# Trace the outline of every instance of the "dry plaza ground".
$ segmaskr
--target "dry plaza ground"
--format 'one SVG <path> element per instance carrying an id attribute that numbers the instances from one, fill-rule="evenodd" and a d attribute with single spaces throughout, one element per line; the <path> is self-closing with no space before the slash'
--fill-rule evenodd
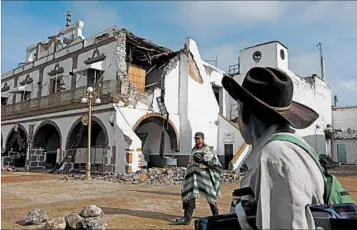
<path id="1" fill-rule="evenodd" d="M 180 199 L 180 186 L 136 185 L 126 185 L 104 181 L 97 180 L 87 181 L 59 180 L 59 175 L 21 172 L 2 173 L 1 215 L 2 229 L 37 229 L 42 226 L 24 226 L 24 219 L 29 210 L 36 207 L 44 209 L 47 213 L 50 219 L 61 216 L 65 216 L 73 212 L 79 212 L 85 206 L 94 204 L 102 208 L 105 214 L 104 218 L 108 221 L 108 229 L 164 229 L 172 228 L 179 229 L 193 229 L 193 221 L 190 226 L 176 226 L 172 225 L 174 219 L 182 215 L 182 207 Z M 222 198 L 218 199 L 218 205 L 222 214 L 228 212 L 232 191 L 239 186 L 235 184 L 222 185 Z M 357 176 L 338 177 L 341 182 L 357 201 Z M 196 208 L 194 218 L 210 215 L 209 207 L 203 197 L 199 197 Z"/>

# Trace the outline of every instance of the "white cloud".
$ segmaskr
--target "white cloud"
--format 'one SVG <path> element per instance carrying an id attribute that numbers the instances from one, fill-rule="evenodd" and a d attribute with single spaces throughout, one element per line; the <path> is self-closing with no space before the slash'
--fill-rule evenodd
<path id="1" fill-rule="evenodd" d="M 285 13 L 287 4 L 282 1 L 191 1 L 185 1 L 178 4 L 176 11 L 172 16 L 172 21 L 187 28 L 191 32 L 202 36 L 217 33 L 231 29 L 238 29 L 239 27 L 248 26 L 257 23 L 265 22 L 265 23 L 277 21 L 281 15 Z"/>
<path id="2" fill-rule="evenodd" d="M 357 93 L 357 79 L 347 79 L 349 80 L 344 80 L 340 82 L 340 84 L 343 88 L 348 90 L 351 91 L 356 91 Z"/>

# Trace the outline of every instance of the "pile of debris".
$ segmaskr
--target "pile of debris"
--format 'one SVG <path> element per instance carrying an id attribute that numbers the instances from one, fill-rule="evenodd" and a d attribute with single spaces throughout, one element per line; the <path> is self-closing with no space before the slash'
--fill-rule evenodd
<path id="1" fill-rule="evenodd" d="M 2 172 L 16 172 L 19 170 L 17 169 L 13 166 L 3 166 L 2 168 Z"/>
<path id="2" fill-rule="evenodd" d="M 91 206 L 86 207 L 79 213 L 72 213 L 64 217 L 59 217 L 52 219 L 49 222 L 47 213 L 43 210 L 38 208 L 31 209 L 25 218 L 25 223 L 28 225 L 34 225 L 45 224 L 44 229 L 101 229 L 105 230 L 108 225 L 104 219 L 102 218 L 104 214 L 102 209 L 94 205 L 89 205 Z"/>
<path id="3" fill-rule="evenodd" d="M 176 185 L 182 183 L 185 175 L 186 169 L 185 167 L 172 167 L 170 168 L 152 168 L 148 170 L 143 170 L 138 172 L 121 174 L 116 175 L 112 174 L 108 175 L 93 175 L 93 179 L 110 181 L 112 182 L 124 184 L 144 184 L 167 185 Z M 224 184 L 238 183 L 240 178 L 239 170 L 231 171 L 224 170 L 222 176 L 221 182 Z M 84 180 L 86 176 L 82 175 L 72 175 L 70 176 L 66 175 L 60 179 L 67 180 Z"/>

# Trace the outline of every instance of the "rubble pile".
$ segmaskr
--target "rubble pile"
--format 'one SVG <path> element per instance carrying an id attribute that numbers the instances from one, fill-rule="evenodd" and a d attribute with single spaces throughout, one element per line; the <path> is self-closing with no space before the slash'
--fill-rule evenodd
<path id="1" fill-rule="evenodd" d="M 72 213 L 64 217 L 60 217 L 54 218 L 48 221 L 47 213 L 43 210 L 38 208 L 31 209 L 25 218 L 25 223 L 28 225 L 34 225 L 45 224 L 44 229 L 49 229 L 47 230 L 54 229 L 62 230 L 69 229 L 90 229 L 88 230 L 100 229 L 105 230 L 108 225 L 106 221 L 103 218 L 104 213 L 102 209 L 94 205 L 90 205 L 87 207 L 83 208 L 80 213 Z"/>
<path id="2" fill-rule="evenodd" d="M 13 166 L 3 166 L 2 168 L 2 172 L 16 172 L 19 170 L 17 169 Z"/>
<path id="3" fill-rule="evenodd" d="M 169 168 L 152 168 L 148 170 L 143 170 L 138 172 L 121 174 L 116 175 L 112 174 L 102 175 L 93 175 L 93 179 L 110 181 L 112 182 L 124 184 L 144 184 L 167 185 L 174 185 L 181 184 L 183 180 L 185 175 L 186 169 L 185 167 L 173 167 Z M 224 184 L 238 183 L 240 176 L 238 170 L 232 171 L 224 170 L 222 176 L 221 182 Z M 63 180 L 84 180 L 86 176 L 82 175 L 67 175 L 60 178 Z"/>

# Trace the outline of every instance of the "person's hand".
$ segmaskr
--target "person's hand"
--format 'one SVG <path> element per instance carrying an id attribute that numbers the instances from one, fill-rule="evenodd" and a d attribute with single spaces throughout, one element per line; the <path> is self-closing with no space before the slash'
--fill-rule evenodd
<path id="1" fill-rule="evenodd" d="M 193 160 L 197 163 L 202 164 L 204 163 L 204 160 L 202 156 L 198 154 L 196 154 L 193 156 Z"/>

